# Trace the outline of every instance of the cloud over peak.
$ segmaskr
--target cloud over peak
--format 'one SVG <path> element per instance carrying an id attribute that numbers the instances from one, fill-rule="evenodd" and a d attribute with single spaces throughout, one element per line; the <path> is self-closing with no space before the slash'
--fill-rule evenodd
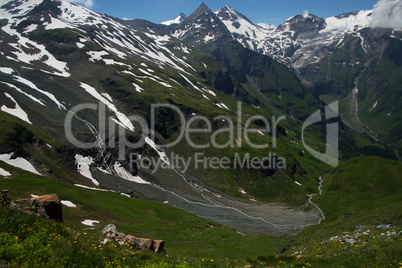
<path id="1" fill-rule="evenodd" d="M 372 14 L 372 20 L 371 24 L 373 27 L 396 28 L 402 28 L 402 0 L 380 0 L 376 5 L 375 3 Z"/>
<path id="2" fill-rule="evenodd" d="M 93 0 L 66 0 L 73 3 L 75 3 L 83 5 L 88 8 L 92 8 L 94 5 L 95 4 Z"/>

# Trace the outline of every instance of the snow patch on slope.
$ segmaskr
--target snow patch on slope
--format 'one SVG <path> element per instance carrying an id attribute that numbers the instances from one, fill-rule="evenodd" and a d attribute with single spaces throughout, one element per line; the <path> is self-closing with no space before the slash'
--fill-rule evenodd
<path id="1" fill-rule="evenodd" d="M 13 5 L 14 9 L 10 13 L 8 10 L 4 9 L 0 9 L 0 17 L 10 19 L 16 16 L 21 16 L 26 14 L 27 13 L 37 5 L 43 2 L 43 0 L 32 0 L 30 1 L 19 1 Z M 1 0 L 0 2 L 0 6 L 2 6 L 8 2 L 10 2 L 7 0 Z"/>
<path id="2" fill-rule="evenodd" d="M 87 54 L 88 55 L 90 56 L 89 61 L 93 62 L 100 61 L 102 60 L 102 56 L 109 55 L 109 53 L 105 51 L 88 51 Z"/>
<path id="3" fill-rule="evenodd" d="M 119 121 L 123 126 L 129 130 L 134 131 L 134 127 L 130 120 L 126 115 L 119 111 L 113 103 L 112 103 L 106 98 L 97 92 L 96 89 L 89 85 L 81 82 L 81 87 L 87 92 L 95 98 L 106 105 L 110 110 L 114 112 Z"/>
<path id="4" fill-rule="evenodd" d="M 18 43 L 9 43 L 9 45 L 13 47 L 14 51 L 10 53 L 17 57 L 12 59 L 29 64 L 32 64 L 37 61 L 42 62 L 47 65 L 51 69 L 57 70 L 54 74 L 65 77 L 69 77 L 70 75 L 68 72 L 67 63 L 57 60 L 51 53 L 47 51 L 45 46 L 37 43 L 33 41 L 19 33 L 16 29 L 11 28 L 11 24 L 12 25 L 19 22 L 20 18 L 16 17 L 10 20 L 8 24 L 2 27 L 4 31 L 12 36 L 16 36 Z M 40 52 L 31 54 L 26 52 L 32 50 L 33 47 Z"/>
<path id="5" fill-rule="evenodd" d="M 96 224 L 99 224 L 100 222 L 96 220 L 85 220 L 80 223 L 86 226 L 93 227 L 95 223 Z"/>
<path id="6" fill-rule="evenodd" d="M 71 201 L 63 200 L 61 201 L 60 201 L 62 205 L 63 205 L 70 208 L 76 208 L 77 206 L 73 203 Z"/>
<path id="7" fill-rule="evenodd" d="M 30 124 L 32 124 L 32 123 L 29 119 L 27 113 L 20 107 L 16 101 L 10 94 L 6 93 L 4 93 L 6 96 L 14 102 L 15 108 L 9 108 L 4 105 L 0 107 L 1 111 L 5 112 L 18 118 Z"/>
<path id="8" fill-rule="evenodd" d="M 6 67 L 0 67 L 0 72 L 11 75 L 15 72 L 14 71 L 12 68 Z"/>
<path id="9" fill-rule="evenodd" d="M 41 101 L 43 100 L 40 100 L 33 96 L 23 91 L 14 85 L 9 83 L 3 82 L 0 81 L 0 83 L 2 83 L 10 87 L 11 88 L 15 89 L 16 91 L 28 97 L 35 102 L 39 103 L 40 105 L 45 106 L 45 104 Z"/>
<path id="10" fill-rule="evenodd" d="M 108 101 L 113 102 L 113 100 L 109 94 L 107 93 L 102 93 L 100 94 L 108 100 Z"/>
<path id="11" fill-rule="evenodd" d="M 157 146 L 153 140 L 148 137 L 146 137 L 145 140 L 145 142 L 149 145 L 158 153 L 161 160 L 170 166 L 170 163 L 168 158 L 165 152 Z"/>
<path id="12" fill-rule="evenodd" d="M 0 168 L 0 176 L 7 177 L 11 176 L 12 174 L 11 173 L 7 171 L 2 168 Z"/>
<path id="13" fill-rule="evenodd" d="M 81 155 L 77 154 L 76 153 L 75 158 L 77 166 L 77 171 L 83 176 L 89 179 L 97 186 L 99 186 L 99 182 L 93 178 L 91 173 L 90 170 L 90 165 L 94 164 L 94 160 L 90 157 L 85 157 Z"/>
<path id="14" fill-rule="evenodd" d="M 369 111 L 370 113 L 375 107 L 376 109 L 376 107 L 378 103 L 378 99 L 373 106 Z"/>
<path id="15" fill-rule="evenodd" d="M 10 165 L 27 171 L 38 175 L 43 175 L 39 173 L 30 162 L 25 159 L 21 157 L 20 157 L 13 159 L 12 160 L 13 153 L 9 153 L 11 154 L 4 154 L 0 155 L 0 161 L 2 161 Z"/>
<path id="16" fill-rule="evenodd" d="M 215 105 L 222 109 L 231 110 L 223 103 L 216 103 Z"/>
<path id="17" fill-rule="evenodd" d="M 85 186 L 85 185 L 78 184 L 74 184 L 74 186 L 86 189 L 94 190 L 98 191 L 109 192 L 109 190 L 98 188 Z"/>
<path id="18" fill-rule="evenodd" d="M 132 83 L 135 88 L 135 89 L 137 92 L 141 92 L 145 91 L 145 90 L 136 84 L 134 83 Z"/>
<path id="19" fill-rule="evenodd" d="M 244 194 L 245 195 L 248 193 L 243 189 L 239 187 L 239 189 L 238 189 L 240 193 Z"/>
<path id="20" fill-rule="evenodd" d="M 138 176 L 134 176 L 124 169 L 119 162 L 115 162 L 114 166 L 113 167 L 116 172 L 118 176 L 126 180 L 137 183 L 142 184 L 151 184 L 140 177 Z"/>
<path id="21" fill-rule="evenodd" d="M 46 91 L 40 89 L 34 84 L 30 81 L 22 77 L 18 76 L 14 76 L 14 79 L 19 82 L 24 84 L 32 89 L 33 89 L 48 97 L 50 99 L 59 107 L 59 109 L 65 110 L 66 109 L 64 105 L 59 101 L 57 99 L 54 95 Z"/>

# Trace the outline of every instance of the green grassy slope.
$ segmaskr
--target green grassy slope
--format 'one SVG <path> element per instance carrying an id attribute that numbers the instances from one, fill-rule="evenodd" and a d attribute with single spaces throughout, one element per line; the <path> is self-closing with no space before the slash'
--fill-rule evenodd
<path id="1" fill-rule="evenodd" d="M 326 267 L 396 267 L 400 266 L 402 251 L 402 193 L 402 166 L 400 162 L 373 157 L 366 157 L 362 158 L 354 158 L 338 167 L 331 173 L 323 177 L 324 181 L 322 189 L 322 195 L 317 196 L 313 199 L 322 208 L 326 215 L 326 219 L 319 225 L 307 227 L 300 233 L 282 250 L 283 254 L 277 257 L 258 257 L 251 260 L 255 262 L 262 261 L 271 265 L 281 261 L 280 267 L 297 267 L 301 266 Z"/>
<path id="2" fill-rule="evenodd" d="M 98 230 L 87 229 L 83 233 L 73 230 L 65 225 L 48 220 L 43 219 L 35 215 L 29 215 L 16 210 L 0 207 L 0 258 L 2 267 L 215 267 L 244 265 L 247 261 L 241 260 L 194 258 L 181 257 L 164 254 L 141 253 L 127 243 L 120 245 L 116 242 L 109 241 L 105 244 L 101 242 L 103 239 L 101 234 Z"/>
<path id="3" fill-rule="evenodd" d="M 80 188 L 66 183 L 32 174 L 7 165 L 1 162 L 0 166 L 13 174 L 10 178 L 0 179 L 0 189 L 7 189 L 11 191 L 9 195 L 12 199 L 27 198 L 32 194 L 39 195 L 53 193 L 57 194 L 61 200 L 68 200 L 76 204 L 77 208 L 62 207 L 66 225 L 70 226 L 77 230 L 81 230 L 85 227 L 79 223 L 86 219 L 101 221 L 96 227 L 100 230 L 109 223 L 115 224 L 120 232 L 148 238 L 165 240 L 168 253 L 186 257 L 222 258 L 241 259 L 249 255 L 263 254 L 268 252 L 273 253 L 286 242 L 286 239 L 274 238 L 264 235 L 245 237 L 239 234 L 233 229 L 202 219 L 184 211 L 164 204 L 142 200 L 136 200 L 111 192 L 105 192 Z"/>
<path id="4" fill-rule="evenodd" d="M 327 214 L 328 220 L 334 220 L 346 213 L 355 212 L 365 212 L 385 205 L 393 202 L 402 200 L 402 164 L 396 161 L 388 160 L 377 157 L 366 157 L 364 158 L 353 158 L 344 164 L 336 168 L 335 171 L 325 178 L 325 182 L 323 188 L 324 193 L 316 200 Z"/>

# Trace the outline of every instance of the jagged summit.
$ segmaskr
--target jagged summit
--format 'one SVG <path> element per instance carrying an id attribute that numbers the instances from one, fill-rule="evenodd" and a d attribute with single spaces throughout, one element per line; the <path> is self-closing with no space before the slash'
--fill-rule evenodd
<path id="1" fill-rule="evenodd" d="M 188 36 L 192 43 L 197 44 L 201 44 L 207 42 L 225 34 L 230 35 L 229 31 L 225 25 L 217 15 L 204 3 L 203 3 L 189 16 L 180 24 L 176 27 L 172 35 L 180 39 L 187 39 Z"/>
<path id="2" fill-rule="evenodd" d="M 199 6 L 195 12 L 197 12 L 197 10 L 199 11 L 210 10 L 208 6 L 203 2 L 200 6 Z"/>
<path id="3" fill-rule="evenodd" d="M 222 8 L 215 12 L 219 18 L 225 25 L 235 39 L 239 38 L 243 39 L 237 41 L 241 42 L 245 47 L 249 48 L 251 43 L 244 39 L 251 38 L 255 40 L 260 40 L 264 39 L 268 32 L 273 29 L 267 29 L 254 24 L 245 16 L 239 12 L 230 7 L 226 5 L 222 7 Z"/>
<path id="4" fill-rule="evenodd" d="M 187 17 L 187 19 L 183 22 L 185 23 L 189 21 L 193 20 L 197 17 L 202 14 L 207 14 L 209 15 L 214 14 L 212 10 L 204 3 L 202 3 L 191 15 Z"/>
<path id="5" fill-rule="evenodd" d="M 234 9 L 227 5 L 225 5 L 221 7 L 217 12 L 217 13 L 220 12 L 228 11 L 231 12 L 236 12 Z"/>

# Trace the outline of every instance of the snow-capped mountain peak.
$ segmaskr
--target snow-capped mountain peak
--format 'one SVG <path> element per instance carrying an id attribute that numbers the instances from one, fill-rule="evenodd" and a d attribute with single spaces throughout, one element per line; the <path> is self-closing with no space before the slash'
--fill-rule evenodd
<path id="1" fill-rule="evenodd" d="M 184 20 L 181 24 L 177 25 L 172 34 L 175 37 L 183 40 L 189 37 L 191 37 L 192 42 L 195 44 L 205 43 L 215 39 L 219 36 L 226 34 L 230 35 L 230 32 L 225 25 L 220 19 L 208 6 L 203 3 L 189 16 Z"/>
<path id="2" fill-rule="evenodd" d="M 249 19 L 229 6 L 227 5 L 226 5 L 222 7 L 222 8 L 215 12 L 217 15 L 220 14 L 219 16 L 224 20 L 228 20 L 235 21 L 239 20 L 240 18 L 245 20 L 249 23 L 252 23 Z"/>
<path id="3" fill-rule="evenodd" d="M 264 39 L 268 32 L 272 30 L 272 28 L 270 29 L 253 24 L 247 17 L 230 7 L 225 5 L 215 13 L 225 25 L 235 38 L 238 36 L 241 36 L 245 38 L 249 38 L 253 39 L 257 41 Z"/>
<path id="4" fill-rule="evenodd" d="M 176 24 L 179 24 L 184 21 L 187 17 L 184 13 L 180 13 L 175 19 L 162 22 L 160 23 L 167 26 L 168 26 Z"/>
<path id="5" fill-rule="evenodd" d="M 312 14 L 305 14 L 301 15 L 297 15 L 292 17 L 281 24 L 277 27 L 276 32 L 291 32 L 293 38 L 299 35 L 310 34 L 314 34 L 321 30 L 325 28 L 326 24 L 325 19 L 316 16 Z"/>

